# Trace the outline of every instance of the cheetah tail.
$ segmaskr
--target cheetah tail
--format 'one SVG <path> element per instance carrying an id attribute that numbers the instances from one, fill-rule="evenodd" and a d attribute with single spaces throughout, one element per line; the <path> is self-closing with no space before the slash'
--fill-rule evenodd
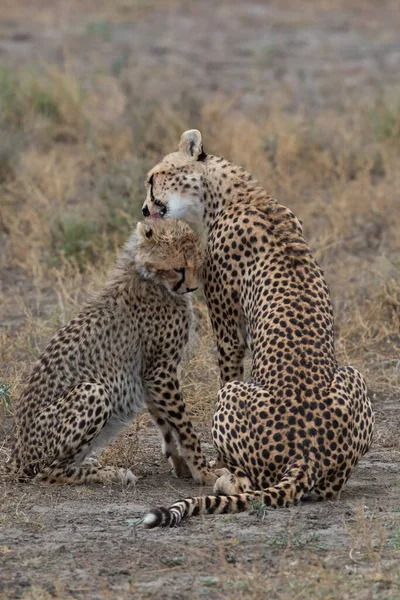
<path id="1" fill-rule="evenodd" d="M 178 525 L 181 521 L 193 516 L 208 514 L 235 513 L 245 511 L 250 505 L 252 496 L 255 498 L 255 494 L 261 494 L 261 492 L 252 492 L 244 494 L 227 496 L 217 495 L 194 497 L 188 498 L 174 503 L 169 508 L 161 507 L 153 509 L 145 515 L 143 523 L 146 528 L 165 527 L 173 527 Z"/>
<path id="2" fill-rule="evenodd" d="M 244 493 L 232 495 L 215 495 L 187 498 L 174 503 L 168 508 L 162 507 L 153 509 L 146 514 L 142 522 L 146 528 L 165 527 L 173 527 L 178 525 L 181 521 L 193 516 L 209 514 L 216 514 L 239 513 L 247 510 L 255 503 L 259 503 L 267 508 L 288 507 L 296 503 L 308 492 L 312 489 L 312 475 L 311 470 L 307 464 L 303 464 L 294 468 L 287 472 L 280 482 L 274 486 L 263 490 L 251 491 Z"/>

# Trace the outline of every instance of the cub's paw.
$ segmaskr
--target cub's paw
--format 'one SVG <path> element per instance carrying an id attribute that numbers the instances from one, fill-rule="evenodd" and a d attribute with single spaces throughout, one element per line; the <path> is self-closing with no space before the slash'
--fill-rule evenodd
<path id="1" fill-rule="evenodd" d="M 123 469 L 121 468 L 120 467 L 119 472 L 120 479 L 124 485 L 135 485 L 138 480 L 138 478 L 133 474 L 131 470 L 127 469 Z"/>
<path id="2" fill-rule="evenodd" d="M 101 468 L 101 464 L 97 458 L 95 457 L 88 457 L 82 462 L 81 466 L 90 467 L 94 467 Z"/>
<path id="3" fill-rule="evenodd" d="M 173 472 L 176 478 L 192 478 L 192 474 L 184 458 L 180 456 L 172 456 L 168 459 L 173 468 Z"/>
<path id="4" fill-rule="evenodd" d="M 138 478 L 128 469 L 113 467 L 102 467 L 101 472 L 102 478 L 104 483 L 121 483 L 124 485 L 129 485 L 137 483 Z"/>
<path id="5" fill-rule="evenodd" d="M 222 459 L 218 458 L 217 459 L 213 459 L 208 462 L 208 468 L 212 470 L 221 469 L 225 467 L 225 464 Z"/>

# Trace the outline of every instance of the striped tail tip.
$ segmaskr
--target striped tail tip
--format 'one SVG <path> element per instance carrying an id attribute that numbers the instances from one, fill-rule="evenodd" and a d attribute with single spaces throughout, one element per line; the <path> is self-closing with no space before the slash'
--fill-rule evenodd
<path id="1" fill-rule="evenodd" d="M 170 507 L 169 509 L 162 507 L 161 507 L 150 510 L 144 517 L 142 522 L 145 528 L 149 529 L 157 527 L 174 527 L 178 525 L 182 520 L 183 516 L 180 510 L 176 507 Z"/>
<path id="2" fill-rule="evenodd" d="M 162 525 L 162 518 L 159 511 L 157 509 L 151 511 L 145 515 L 141 522 L 144 527 L 148 529 L 154 528 Z"/>

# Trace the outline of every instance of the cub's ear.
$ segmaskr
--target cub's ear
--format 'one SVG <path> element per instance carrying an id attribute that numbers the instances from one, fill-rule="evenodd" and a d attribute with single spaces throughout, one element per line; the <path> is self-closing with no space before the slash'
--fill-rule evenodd
<path id="1" fill-rule="evenodd" d="M 179 145 L 179 151 L 191 157 L 195 160 L 203 160 L 206 156 L 203 150 L 202 136 L 199 130 L 193 129 L 192 130 L 188 130 L 183 133 Z"/>
<path id="2" fill-rule="evenodd" d="M 137 231 L 139 236 L 144 239 L 149 239 L 153 236 L 153 231 L 151 227 L 148 223 L 144 222 L 139 222 L 137 225 Z"/>

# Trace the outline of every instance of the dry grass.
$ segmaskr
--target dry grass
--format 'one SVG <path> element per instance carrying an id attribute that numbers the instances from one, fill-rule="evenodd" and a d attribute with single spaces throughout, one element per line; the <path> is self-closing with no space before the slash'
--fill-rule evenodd
<path id="1" fill-rule="evenodd" d="M 186 99 L 175 106 L 161 105 L 152 99 L 133 104 L 128 87 L 124 87 L 124 77 L 93 76 L 84 86 L 71 71 L 48 71 L 35 76 L 30 73 L 12 73 L 1 70 L 0 115 L 2 164 L 0 190 L 0 225 L 1 313 L 3 325 L 0 342 L 2 379 L 11 386 L 11 397 L 16 397 L 20 375 L 36 356 L 48 336 L 79 307 L 86 292 L 103 281 L 117 248 L 128 235 L 140 213 L 145 171 L 164 153 L 175 148 L 182 130 L 192 125 L 202 129 L 207 149 L 225 156 L 249 169 L 279 201 L 291 207 L 304 222 L 305 232 L 326 273 L 335 302 L 340 360 L 354 364 L 365 371 L 372 389 L 397 387 L 399 383 L 400 282 L 399 278 L 400 220 L 399 186 L 400 106 L 381 99 L 376 104 L 348 107 L 344 116 L 328 112 L 314 116 L 286 110 L 285 99 L 260 110 L 253 119 L 235 111 L 235 102 L 217 96 L 203 104 Z M 201 352 L 190 364 L 185 381 L 188 397 L 196 410 L 200 410 L 196 396 L 212 406 L 214 390 L 206 391 L 216 369 L 209 370 L 213 344 L 206 324 L 201 324 Z"/>
<path id="2" fill-rule="evenodd" d="M 0 126 L 1 134 L 0 205 L 0 308 L 3 327 L 0 333 L 0 414 L 12 413 L 12 402 L 18 395 L 22 378 L 50 335 L 78 309 L 87 292 L 102 283 L 118 249 L 139 217 L 145 172 L 163 154 L 174 149 L 183 129 L 196 126 L 202 130 L 207 150 L 225 156 L 250 170 L 278 200 L 292 208 L 304 223 L 306 236 L 323 267 L 332 291 L 336 312 L 338 354 L 342 362 L 357 366 L 366 374 L 371 390 L 400 390 L 400 243 L 399 162 L 400 146 L 400 106 L 393 96 L 346 107 L 343 115 L 326 110 L 316 115 L 289 110 L 289 100 L 282 96 L 250 117 L 237 110 L 235 100 L 217 96 L 200 104 L 183 93 L 174 105 L 162 104 L 155 98 L 137 97 L 133 74 L 122 72 L 117 76 L 96 74 L 83 84 L 69 65 L 62 71 L 51 69 L 39 73 L 0 71 Z M 208 427 L 217 391 L 217 373 L 213 342 L 204 306 L 199 299 L 198 351 L 185 364 L 183 375 L 184 393 L 197 421 Z M 121 456 L 126 458 L 126 445 L 121 445 Z"/>

